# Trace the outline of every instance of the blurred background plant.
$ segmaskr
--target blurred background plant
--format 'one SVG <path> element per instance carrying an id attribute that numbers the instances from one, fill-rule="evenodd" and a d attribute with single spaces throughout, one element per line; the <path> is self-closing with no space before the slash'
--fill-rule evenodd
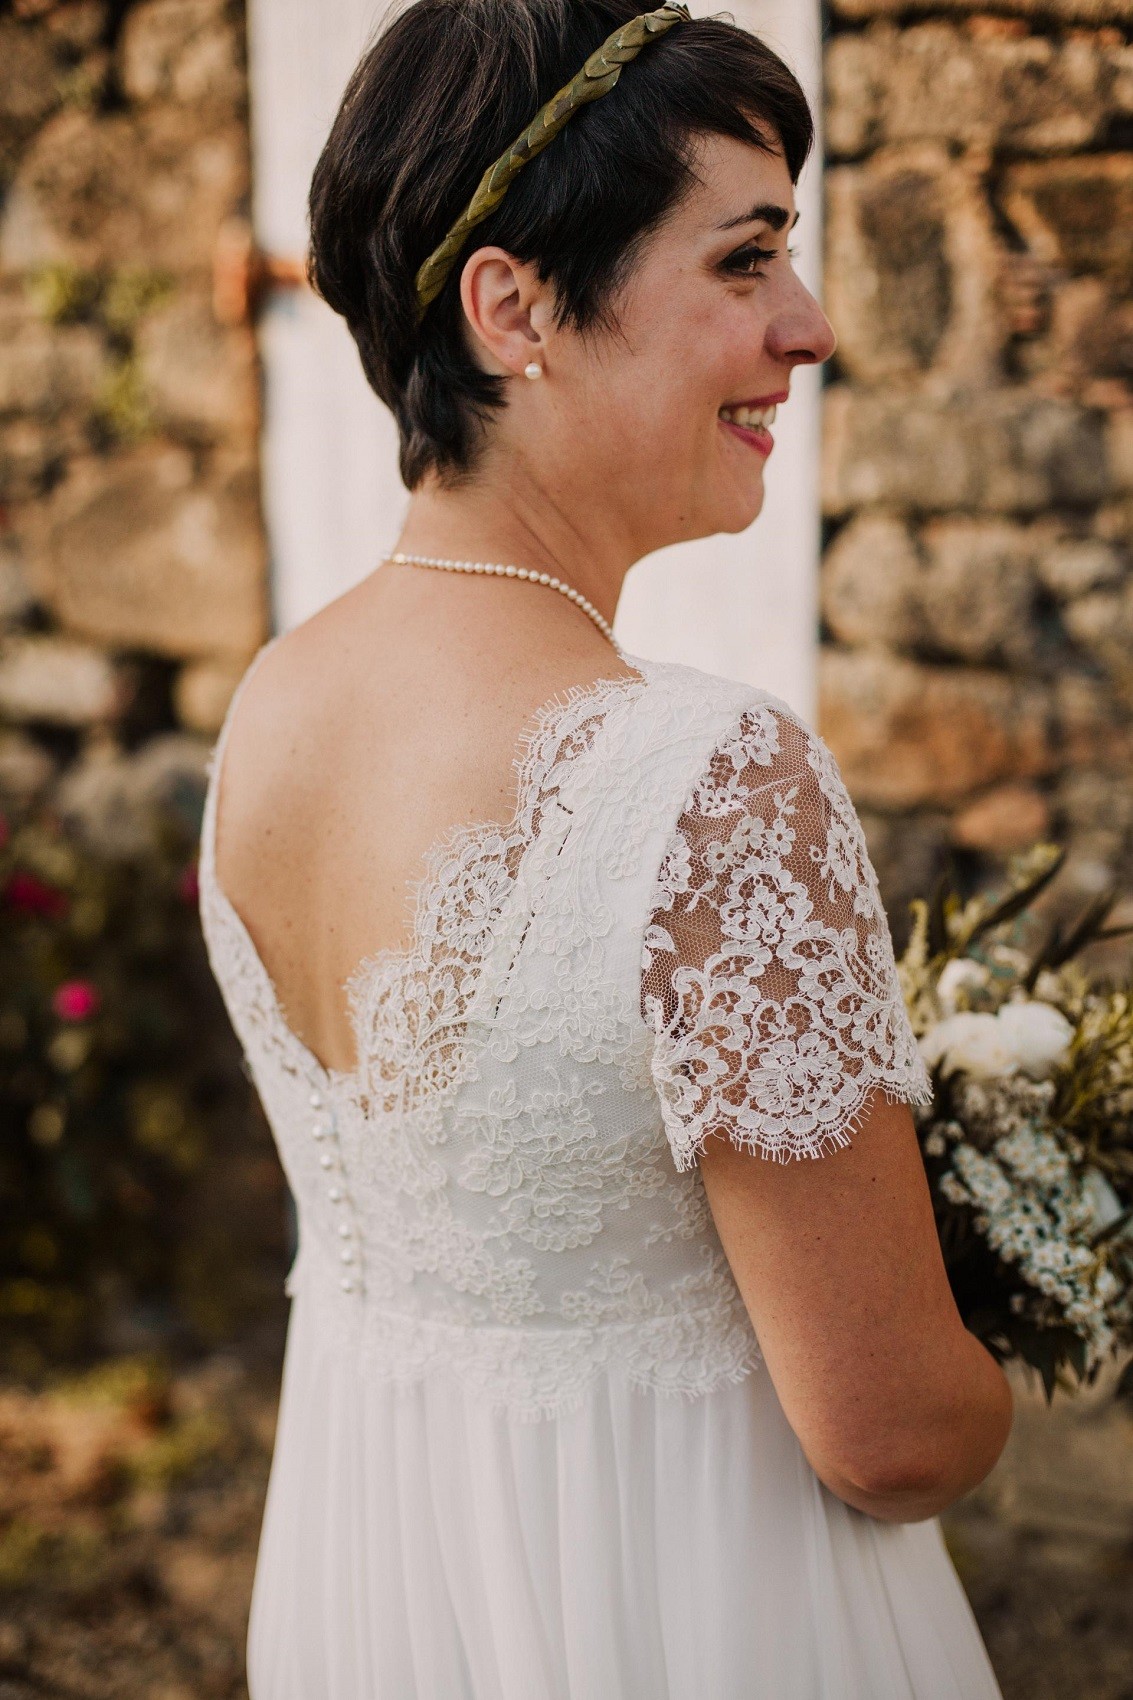
<path id="1" fill-rule="evenodd" d="M 192 825 L 167 813 L 155 826 L 152 849 L 116 858 L 92 848 L 47 809 L 0 817 L 0 1182 L 0 1365 L 26 1378 L 48 1365 L 153 1336 L 175 1347 L 217 1343 L 248 1327 L 277 1294 L 282 1187 L 263 1125 L 207 967 L 199 925 Z"/>

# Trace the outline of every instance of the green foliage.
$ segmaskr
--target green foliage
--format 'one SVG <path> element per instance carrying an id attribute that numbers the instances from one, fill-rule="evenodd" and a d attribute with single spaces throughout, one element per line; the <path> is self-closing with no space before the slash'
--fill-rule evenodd
<path id="1" fill-rule="evenodd" d="M 0 1231 L 0 1365 L 24 1374 L 95 1347 L 111 1314 L 149 1309 L 175 1334 L 193 1336 L 199 1307 L 192 1292 L 193 1193 L 224 1147 L 236 1149 L 260 1123 L 205 957 L 197 910 L 193 843 L 185 832 L 166 825 L 160 855 L 128 862 L 106 860 L 69 838 L 58 823 L 47 817 L 0 824 Z M 227 1236 L 207 1223 L 215 1286 L 249 1293 L 255 1285 L 241 1270 L 251 1252 L 230 1223 Z M 210 1332 L 222 1334 L 232 1315 L 212 1296 Z"/>

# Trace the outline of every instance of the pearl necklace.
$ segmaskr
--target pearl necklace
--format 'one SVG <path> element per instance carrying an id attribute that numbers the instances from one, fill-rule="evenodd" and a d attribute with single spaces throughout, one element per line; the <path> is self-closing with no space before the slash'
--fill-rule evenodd
<path id="1" fill-rule="evenodd" d="M 453 560 L 398 552 L 382 558 L 396 564 L 414 564 L 449 570 L 483 574 L 488 573 L 528 580 L 556 589 L 577 605 L 596 625 L 619 653 L 623 654 L 610 625 L 595 606 L 577 590 L 550 574 L 512 565 Z"/>

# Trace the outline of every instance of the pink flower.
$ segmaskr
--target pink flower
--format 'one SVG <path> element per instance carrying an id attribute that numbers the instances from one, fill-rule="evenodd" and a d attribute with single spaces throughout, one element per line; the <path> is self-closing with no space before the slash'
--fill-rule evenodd
<path id="1" fill-rule="evenodd" d="M 18 912 L 48 918 L 57 918 L 67 911 L 68 901 L 64 893 L 40 880 L 36 875 L 18 869 L 11 874 L 4 889 L 3 896 L 9 906 Z"/>
<path id="2" fill-rule="evenodd" d="M 190 863 L 183 869 L 178 882 L 178 894 L 186 904 L 195 904 L 199 899 L 199 888 L 198 869 L 196 863 Z"/>
<path id="3" fill-rule="evenodd" d="M 62 983 L 56 990 L 52 1000 L 52 1007 L 55 1014 L 61 1021 L 75 1023 L 85 1021 L 95 1014 L 100 1006 L 101 999 L 98 990 L 91 982 L 84 980 L 73 980 Z"/>

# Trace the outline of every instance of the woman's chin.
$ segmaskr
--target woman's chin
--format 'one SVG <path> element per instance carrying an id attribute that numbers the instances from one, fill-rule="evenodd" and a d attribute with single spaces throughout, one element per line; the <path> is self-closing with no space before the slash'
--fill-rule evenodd
<path id="1" fill-rule="evenodd" d="M 748 488 L 742 491 L 731 490 L 726 498 L 718 504 L 719 522 L 712 527 L 713 532 L 735 534 L 745 532 L 761 512 L 766 497 L 761 473 Z"/>

